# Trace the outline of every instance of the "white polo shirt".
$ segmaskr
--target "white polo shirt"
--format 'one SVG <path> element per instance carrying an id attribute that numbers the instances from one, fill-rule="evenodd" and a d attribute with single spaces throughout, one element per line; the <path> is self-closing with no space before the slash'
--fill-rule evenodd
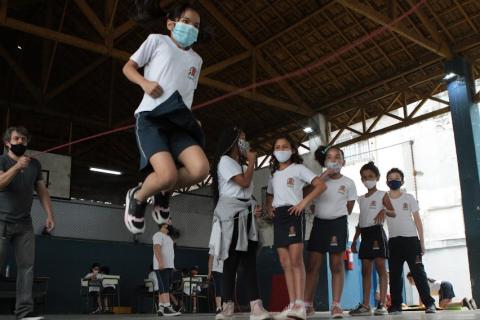
<path id="1" fill-rule="evenodd" d="M 246 168 L 245 166 L 243 167 L 234 159 L 227 155 L 223 155 L 220 160 L 217 171 L 219 183 L 219 192 L 220 196 L 230 197 L 244 199 L 250 199 L 253 193 L 254 184 L 253 183 L 253 178 L 249 188 L 244 188 L 237 184 L 232 178 L 236 176 L 245 172 Z"/>
<path id="2" fill-rule="evenodd" d="M 148 80 L 157 82 L 163 90 L 163 94 L 157 98 L 153 98 L 149 95 L 145 93 L 141 102 L 135 113 L 152 110 L 170 97 L 175 91 L 179 91 L 186 106 L 190 109 L 192 105 L 194 92 L 197 86 L 202 63 L 202 59 L 193 49 L 185 50 L 178 48 L 177 46 L 169 36 L 158 34 L 150 34 L 140 47 L 130 58 L 137 63 L 139 67 L 144 67 L 144 78 Z"/>
<path id="3" fill-rule="evenodd" d="M 365 195 L 358 197 L 358 203 L 360 208 L 359 223 L 359 227 L 362 228 L 370 227 L 376 225 L 374 219 L 380 211 L 384 209 L 383 201 L 384 195 L 385 197 L 386 192 L 377 190 L 377 191 L 368 197 Z"/>
<path id="4" fill-rule="evenodd" d="M 398 237 L 398 236 L 407 237 L 417 237 L 418 235 L 415 223 L 413 219 L 413 213 L 419 211 L 418 203 L 414 196 L 408 193 L 402 192 L 401 196 L 396 199 L 390 198 L 391 202 L 396 214 L 395 218 L 387 217 L 387 222 L 389 234 L 389 238 Z"/>
<path id="5" fill-rule="evenodd" d="M 327 188 L 320 196 L 315 199 L 315 216 L 320 219 L 329 220 L 337 219 L 337 218 L 348 215 L 347 202 L 352 201 L 357 199 L 357 193 L 354 181 L 346 176 L 343 176 L 338 179 L 328 179 L 325 183 Z"/>
<path id="6" fill-rule="evenodd" d="M 282 170 L 277 170 L 270 179 L 267 189 L 267 193 L 273 195 L 273 202 L 272 204 L 274 208 L 285 206 L 293 206 L 298 204 L 303 198 L 303 189 L 306 185 L 311 183 L 317 175 L 302 164 L 293 164 Z"/>

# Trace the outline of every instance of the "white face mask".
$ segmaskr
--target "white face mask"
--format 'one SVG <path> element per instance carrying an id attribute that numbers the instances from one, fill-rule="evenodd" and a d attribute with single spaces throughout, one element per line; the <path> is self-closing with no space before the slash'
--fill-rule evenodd
<path id="1" fill-rule="evenodd" d="M 339 173 L 341 171 L 342 165 L 336 162 L 327 161 L 325 162 L 325 166 L 327 169 L 331 169 L 333 170 L 337 173 Z"/>
<path id="2" fill-rule="evenodd" d="M 290 150 L 286 150 L 282 151 L 274 151 L 274 155 L 277 160 L 281 163 L 287 162 L 291 157 L 292 153 L 292 151 Z"/>
<path id="3" fill-rule="evenodd" d="M 363 181 L 363 183 L 368 190 L 369 190 L 375 187 L 377 183 L 377 181 L 375 180 L 365 180 L 367 181 Z"/>

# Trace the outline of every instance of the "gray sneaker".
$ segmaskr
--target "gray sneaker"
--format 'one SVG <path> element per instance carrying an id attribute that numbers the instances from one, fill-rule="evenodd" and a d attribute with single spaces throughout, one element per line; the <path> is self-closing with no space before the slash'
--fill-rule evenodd
<path id="1" fill-rule="evenodd" d="M 371 309 L 368 305 L 368 307 L 360 303 L 359 303 L 357 307 L 349 312 L 350 315 L 353 316 L 369 316 L 372 314 Z"/>
<path id="2" fill-rule="evenodd" d="M 436 313 L 436 308 L 434 304 L 432 304 L 426 308 L 425 313 L 429 314 Z"/>
<path id="3" fill-rule="evenodd" d="M 374 314 L 375 316 L 380 315 L 388 315 L 388 311 L 383 304 L 379 303 L 377 307 L 374 312 Z"/>

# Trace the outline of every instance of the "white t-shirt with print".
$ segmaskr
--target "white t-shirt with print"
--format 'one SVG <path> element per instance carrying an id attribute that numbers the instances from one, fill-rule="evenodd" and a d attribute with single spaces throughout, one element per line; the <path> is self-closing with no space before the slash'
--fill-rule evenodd
<path id="1" fill-rule="evenodd" d="M 365 195 L 358 197 L 358 203 L 360 208 L 359 223 L 359 227 L 362 228 L 370 227 L 376 225 L 374 219 L 383 208 L 384 210 L 383 199 L 386 193 L 385 191 L 381 191 L 377 190 L 377 191 L 368 197 Z"/>
<path id="2" fill-rule="evenodd" d="M 217 171 L 219 183 L 219 192 L 220 196 L 223 196 L 244 199 L 250 199 L 253 193 L 254 185 L 253 180 L 248 188 L 243 188 L 235 182 L 232 178 L 236 176 L 245 172 L 246 166 L 243 167 L 243 172 L 241 165 L 237 161 L 227 155 L 223 155 L 220 160 Z"/>
<path id="3" fill-rule="evenodd" d="M 267 193 L 273 195 L 273 207 L 276 208 L 284 206 L 293 206 L 298 204 L 303 198 L 303 189 L 306 185 L 311 183 L 317 175 L 305 166 L 301 164 L 292 164 L 282 170 L 277 170 L 270 179 L 267 189 Z"/>
<path id="4" fill-rule="evenodd" d="M 348 215 L 347 202 L 357 200 L 357 193 L 354 181 L 346 176 L 342 176 L 338 179 L 328 179 L 325 183 L 327 188 L 320 196 L 315 199 L 315 217 L 326 220 L 331 220 Z"/>
<path id="5" fill-rule="evenodd" d="M 407 237 L 417 237 L 418 235 L 415 223 L 413 219 L 413 213 L 419 211 L 418 203 L 414 196 L 408 193 L 402 192 L 401 196 L 396 199 L 390 198 L 393 207 L 396 214 L 395 218 L 387 217 L 387 222 L 389 234 L 389 238 L 398 237 L 398 236 Z"/>
<path id="6" fill-rule="evenodd" d="M 173 240 L 167 235 L 159 231 L 159 232 L 155 233 L 153 237 L 153 245 L 161 245 L 161 251 L 163 266 L 163 268 L 174 268 L 174 256 L 175 258 Z M 153 258 L 153 262 L 154 270 L 159 270 L 158 262 L 154 254 Z"/>
<path id="7" fill-rule="evenodd" d="M 180 93 L 186 106 L 190 109 L 192 105 L 194 92 L 197 86 L 202 63 L 202 59 L 196 52 L 191 49 L 187 50 L 180 49 L 169 36 L 158 34 L 150 34 L 140 47 L 130 58 L 137 63 L 139 67 L 144 67 L 144 78 L 148 80 L 157 82 L 163 90 L 163 94 L 157 98 L 153 98 L 149 95 L 145 93 L 141 102 L 135 113 L 152 110 L 166 100 L 176 91 Z"/>

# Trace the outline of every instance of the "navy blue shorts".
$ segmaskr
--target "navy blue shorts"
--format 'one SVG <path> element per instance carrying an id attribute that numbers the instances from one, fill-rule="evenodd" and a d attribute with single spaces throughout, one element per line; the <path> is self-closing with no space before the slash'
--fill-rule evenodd
<path id="1" fill-rule="evenodd" d="M 338 218 L 330 220 L 320 219 L 315 216 L 308 243 L 307 250 L 323 253 L 340 253 L 346 250 L 346 247 L 348 239 L 348 219 L 346 215 Z"/>
<path id="2" fill-rule="evenodd" d="M 382 225 L 375 225 L 373 226 L 360 229 L 362 238 L 359 251 L 359 259 L 372 260 L 376 258 L 389 258 L 388 247 L 388 240 Z"/>
<path id="3" fill-rule="evenodd" d="M 439 300 L 449 299 L 450 300 L 454 298 L 455 296 L 453 285 L 449 282 L 445 281 L 441 283 L 441 284 L 439 292 Z"/>
<path id="4" fill-rule="evenodd" d="M 164 102 L 151 111 L 147 111 L 136 114 L 136 124 L 135 129 L 137 144 L 140 154 L 140 170 L 148 172 L 153 170 L 148 160 L 155 154 L 159 152 L 169 152 L 177 164 L 179 155 L 187 148 L 194 145 L 199 145 L 203 150 L 205 147 L 205 137 L 202 129 L 193 114 L 184 103 L 180 94 L 177 91 Z"/>
<path id="5" fill-rule="evenodd" d="M 304 243 L 305 225 L 305 218 L 303 212 L 300 216 L 292 215 L 287 211 L 292 206 L 283 206 L 281 207 L 275 208 L 275 214 L 273 219 L 274 231 L 274 245 L 276 248 L 281 247 L 287 247 L 292 244 L 299 243 Z"/>
<path id="6" fill-rule="evenodd" d="M 155 270 L 156 276 L 157 276 L 159 291 L 158 289 L 159 294 L 165 293 L 169 293 L 172 281 L 173 269 L 169 268 L 164 269 L 160 270 Z"/>
<path id="7" fill-rule="evenodd" d="M 222 289 L 223 277 L 223 273 L 222 273 L 214 271 L 212 273 L 214 287 L 215 297 L 222 297 Z"/>

